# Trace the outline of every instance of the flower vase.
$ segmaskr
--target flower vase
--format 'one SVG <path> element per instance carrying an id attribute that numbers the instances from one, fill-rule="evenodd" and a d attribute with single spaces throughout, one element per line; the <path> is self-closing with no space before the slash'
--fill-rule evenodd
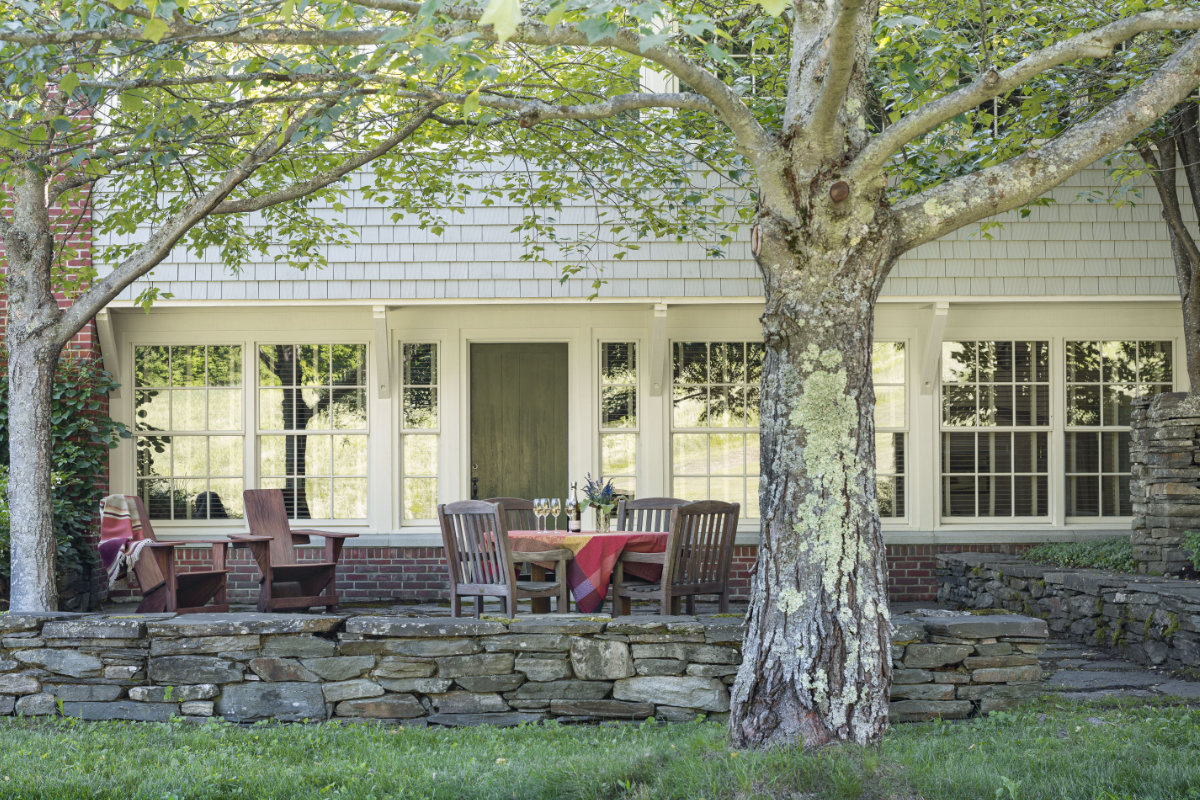
<path id="1" fill-rule="evenodd" d="M 610 518 L 607 512 L 600 508 L 596 508 L 595 513 L 596 529 L 597 533 L 608 533 L 610 529 Z"/>

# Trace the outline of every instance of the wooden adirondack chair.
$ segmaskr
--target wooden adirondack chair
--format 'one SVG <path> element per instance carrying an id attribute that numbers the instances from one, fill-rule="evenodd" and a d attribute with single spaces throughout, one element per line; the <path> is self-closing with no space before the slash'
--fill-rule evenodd
<path id="1" fill-rule="evenodd" d="M 126 495 L 125 500 L 139 515 L 142 539 L 150 540 L 132 568 L 143 597 L 137 609 L 138 613 L 173 612 L 177 613 L 222 612 L 229 610 L 226 595 L 226 581 L 229 570 L 225 569 L 227 540 L 196 540 L 164 542 L 157 540 L 141 497 Z M 175 549 L 186 544 L 209 544 L 212 548 L 212 569 L 188 572 L 176 572 Z"/>
<path id="2" fill-rule="evenodd" d="M 678 614 L 681 597 L 687 597 L 687 614 L 695 613 L 695 595 L 719 595 L 720 612 L 728 612 L 728 581 L 735 535 L 740 508 L 739 504 L 716 501 L 704 501 L 675 507 L 671 514 L 668 543 L 664 553 L 622 553 L 617 563 L 613 583 L 613 617 L 631 613 L 631 599 L 659 599 L 660 614 Z M 663 571 L 659 583 L 630 583 L 625 580 L 624 564 L 633 562 L 663 564 Z"/>
<path id="3" fill-rule="evenodd" d="M 617 506 L 617 531 L 660 532 L 669 530 L 672 509 L 688 504 L 688 500 L 666 497 L 653 497 L 631 500 L 622 499 Z"/>
<path id="4" fill-rule="evenodd" d="M 335 574 L 345 539 L 358 535 L 307 529 L 291 530 L 282 490 L 244 490 L 245 509 L 251 535 L 235 535 L 230 537 L 231 542 L 248 544 L 261 573 L 258 607 L 259 611 L 274 611 L 282 609 L 298 609 L 324 606 L 330 611 L 335 611 L 338 603 Z M 324 561 L 299 560 L 295 546 L 310 543 L 310 535 L 325 537 Z"/>
<path id="5" fill-rule="evenodd" d="M 456 503 L 440 505 L 438 510 L 449 573 L 453 617 L 462 616 L 462 597 L 475 597 L 475 616 L 480 617 L 484 596 L 498 597 L 504 605 L 504 614 L 515 615 L 517 600 L 558 597 L 558 612 L 568 611 L 565 568 L 559 570 L 555 580 L 535 581 L 519 581 L 513 567 L 514 563 L 501 505 L 482 501 L 462 501 Z"/>

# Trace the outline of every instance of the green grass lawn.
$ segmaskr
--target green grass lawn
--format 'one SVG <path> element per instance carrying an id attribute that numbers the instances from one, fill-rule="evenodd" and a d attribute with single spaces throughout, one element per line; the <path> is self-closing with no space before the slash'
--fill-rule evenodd
<path id="1" fill-rule="evenodd" d="M 1066 798 L 1070 800 L 1200 799 L 1200 711 L 1193 708 L 1127 703 L 1099 706 L 1046 700 L 1017 711 L 970 722 L 895 726 L 879 748 L 831 747 L 818 751 L 735 752 L 726 747 L 723 726 L 714 723 L 583 726 L 530 726 L 509 730 L 481 729 L 451 730 L 389 728 L 363 725 L 195 726 L 186 723 L 146 724 L 8 720 L 0 724 L 0 798 L 409 798 L 557 800 L 672 800 L 879 798 L 898 800 Z"/>

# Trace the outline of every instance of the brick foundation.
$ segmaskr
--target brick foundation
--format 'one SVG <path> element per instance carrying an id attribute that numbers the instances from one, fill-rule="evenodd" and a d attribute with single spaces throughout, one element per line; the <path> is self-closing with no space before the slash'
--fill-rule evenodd
<path id="1" fill-rule="evenodd" d="M 360 547 L 346 546 L 338 573 L 339 593 L 347 603 L 373 602 L 438 601 L 447 599 L 446 567 L 440 547 Z M 961 545 L 892 545 L 887 548 L 889 571 L 889 599 L 893 602 L 935 601 L 937 597 L 936 558 L 939 553 L 980 552 L 1018 554 L 1032 544 Z M 257 597 L 258 571 L 247 549 L 235 548 L 229 552 L 228 566 L 232 571 L 228 583 L 230 601 L 236 603 L 254 603 Z M 745 601 L 748 596 L 755 564 L 757 547 L 739 545 L 735 550 L 730 580 L 735 601 Z M 179 564 L 182 571 L 205 568 L 209 558 L 208 548 L 192 547 L 178 550 Z M 128 600 L 137 597 L 136 590 L 120 589 L 112 594 L 113 600 Z M 319 548 L 302 549 L 302 556 L 317 559 L 322 555 Z"/>

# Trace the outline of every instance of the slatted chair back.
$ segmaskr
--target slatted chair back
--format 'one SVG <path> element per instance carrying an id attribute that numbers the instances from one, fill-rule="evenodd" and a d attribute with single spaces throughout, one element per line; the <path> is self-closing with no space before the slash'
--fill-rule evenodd
<path id="1" fill-rule="evenodd" d="M 506 527 L 508 531 L 525 530 L 536 530 L 537 521 L 532 500 L 509 497 L 487 498 L 484 502 L 500 504 L 503 508 Z"/>
<path id="2" fill-rule="evenodd" d="M 246 517 L 252 534 L 258 536 L 270 536 L 272 541 L 269 546 L 271 564 L 275 566 L 298 564 L 295 544 L 304 544 L 308 542 L 308 536 L 295 536 L 291 533 L 286 506 L 282 490 L 276 489 L 260 489 L 243 491 Z"/>
<path id="3" fill-rule="evenodd" d="M 157 541 L 148 513 L 141 497 L 136 495 L 125 495 L 126 502 L 132 504 L 138 514 L 140 525 L 140 535 L 135 528 L 135 539 L 140 538 L 148 539 L 152 541 Z"/>
<path id="4" fill-rule="evenodd" d="M 164 573 L 157 559 L 151 557 L 139 558 L 134 567 L 134 572 L 138 579 L 139 585 L 147 591 L 167 580 L 169 576 Z M 158 541 L 141 497 L 134 495 L 125 495 L 126 502 L 132 504 L 138 516 L 140 527 L 134 530 L 135 540 L 139 538 L 154 541 Z"/>
<path id="5" fill-rule="evenodd" d="M 515 577 L 507 529 L 498 504 L 484 501 L 463 501 L 439 506 L 438 512 L 446 555 L 451 575 L 452 593 L 474 587 L 502 587 L 515 590 Z"/>
<path id="6" fill-rule="evenodd" d="M 672 509 L 689 504 L 686 500 L 668 497 L 653 497 L 631 500 L 620 500 L 617 511 L 617 531 L 660 532 L 669 531 Z"/>
<path id="7" fill-rule="evenodd" d="M 739 504 L 716 501 L 704 501 L 677 506 L 672 512 L 663 577 L 664 590 L 668 585 L 672 595 L 722 593 L 726 592 L 736 530 L 740 509 Z"/>

